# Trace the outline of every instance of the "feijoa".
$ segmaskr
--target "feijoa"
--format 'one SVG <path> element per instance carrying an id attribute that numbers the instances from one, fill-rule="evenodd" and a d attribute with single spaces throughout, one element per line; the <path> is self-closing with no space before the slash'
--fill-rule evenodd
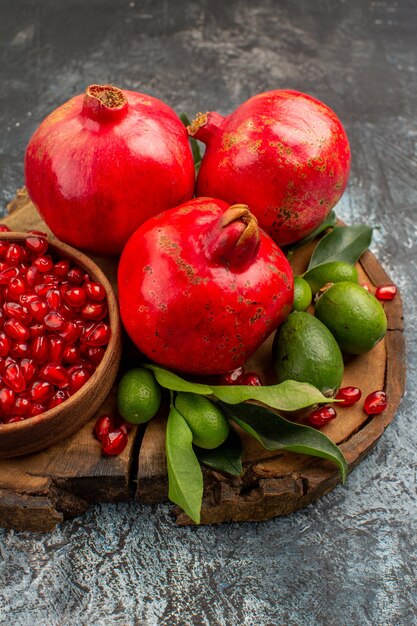
<path id="1" fill-rule="evenodd" d="M 313 268 L 306 273 L 303 277 L 309 284 L 313 293 L 317 292 L 327 283 L 336 283 L 349 281 L 357 284 L 359 279 L 357 270 L 355 266 L 344 262 L 335 261 L 323 264 Z"/>
<path id="2" fill-rule="evenodd" d="M 312 299 L 312 292 L 310 286 L 306 280 L 299 276 L 294 276 L 294 300 L 292 310 L 300 311 L 304 311 L 308 308 L 311 303 Z"/>

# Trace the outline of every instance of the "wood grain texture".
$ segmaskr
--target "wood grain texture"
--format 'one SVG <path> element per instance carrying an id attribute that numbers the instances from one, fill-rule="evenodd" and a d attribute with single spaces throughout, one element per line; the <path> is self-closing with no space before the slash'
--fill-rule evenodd
<path id="1" fill-rule="evenodd" d="M 0 525 L 22 529 L 48 531 L 64 518 L 82 514 L 91 502 L 127 500 L 134 495 L 137 501 L 150 504 L 168 501 L 168 493 L 165 451 L 165 428 L 167 409 L 163 406 L 158 415 L 147 425 L 140 443 L 138 431 L 134 429 L 129 439 L 129 445 L 120 457 L 107 458 L 101 457 L 100 446 L 92 434 L 94 418 L 72 437 L 45 451 L 23 458 L 0 460 Z M 204 468 L 204 494 L 201 519 L 203 525 L 229 521 L 258 521 L 289 513 L 305 506 L 332 490 L 340 482 L 339 474 L 331 462 L 288 452 L 272 453 L 239 429 L 244 449 L 244 474 L 235 478 Z M 367 354 L 346 360 L 343 384 L 360 386 L 364 397 L 373 390 L 385 388 L 389 398 L 388 410 L 378 416 L 368 417 L 359 405 L 347 408 L 338 407 L 338 418 L 322 430 L 340 446 L 352 469 L 374 445 L 394 416 L 404 391 L 405 373 L 402 304 L 399 294 L 394 301 L 385 304 L 389 330 L 385 339 Z M 12 213 L 7 219 L 8 226 L 18 229 L 47 229 L 22 191 L 11 204 Z M 367 251 L 358 265 L 360 282 L 372 283 L 372 288 L 391 281 L 373 255 Z M 247 369 L 259 372 L 265 383 L 274 383 L 270 358 L 272 337 L 248 360 Z M 314 243 L 297 250 L 291 260 L 294 271 L 301 274 L 306 268 Z M 115 284 L 116 264 L 113 260 L 94 258 L 97 263 Z M 114 391 L 97 413 L 115 411 Z M 190 524 L 189 518 L 175 506 L 174 513 L 180 526 Z"/>

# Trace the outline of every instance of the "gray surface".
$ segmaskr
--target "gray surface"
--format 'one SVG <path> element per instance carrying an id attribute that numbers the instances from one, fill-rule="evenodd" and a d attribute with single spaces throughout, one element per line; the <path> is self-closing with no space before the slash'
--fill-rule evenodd
<path id="1" fill-rule="evenodd" d="M 271 88 L 289 87 L 309 92 L 333 107 L 346 125 L 353 151 L 352 176 L 337 214 L 348 222 L 362 221 L 376 226 L 373 249 L 403 293 L 408 339 L 408 391 L 397 417 L 377 446 L 349 478 L 346 488 L 339 488 L 314 505 L 291 516 L 260 524 L 225 525 L 211 528 L 176 529 L 167 507 L 96 506 L 85 517 L 66 523 L 49 536 L 0 530 L 0 623 L 18 625 L 206 625 L 383 626 L 416 624 L 416 402 L 417 347 L 411 343 L 416 322 L 417 119 L 417 3 L 381 0 L 253 2 L 249 0 L 193 2 L 95 0 L 81 1 L 0 0 L 1 91 L 0 96 L 0 191 L 3 207 L 22 183 L 22 160 L 25 144 L 38 123 L 53 108 L 92 82 L 110 82 L 161 97 L 178 111 L 194 112 L 214 108 L 225 114 L 253 93 Z"/>

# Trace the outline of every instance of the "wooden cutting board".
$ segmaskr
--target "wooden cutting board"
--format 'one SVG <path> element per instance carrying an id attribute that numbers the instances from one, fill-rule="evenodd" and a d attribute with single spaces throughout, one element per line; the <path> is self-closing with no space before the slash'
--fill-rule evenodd
<path id="1" fill-rule="evenodd" d="M 165 453 L 165 417 L 164 410 L 145 427 L 134 428 L 129 436 L 129 445 L 119 457 L 103 457 L 93 434 L 94 418 L 72 437 L 49 449 L 26 457 L 0 460 L 0 526 L 22 530 L 49 531 L 64 519 L 83 513 L 93 502 L 113 502 L 134 499 L 142 503 L 157 503 L 168 501 L 168 490 Z M 331 490 L 338 484 L 340 477 L 334 465 L 324 460 L 287 452 L 273 453 L 264 449 L 253 439 L 241 431 L 244 450 L 244 474 L 236 479 L 204 468 L 204 494 L 201 519 L 203 524 L 230 521 L 262 520 L 290 513 L 309 504 Z M 377 389 L 386 389 L 389 401 L 388 408 L 380 415 L 368 417 L 362 410 L 362 404 L 347 408 L 338 407 L 338 417 L 322 430 L 339 445 L 352 469 L 374 445 L 394 416 L 404 391 L 405 381 L 405 353 L 401 299 L 398 294 L 393 301 L 384 304 L 388 320 L 388 331 L 385 339 L 367 354 L 352 358 L 345 366 L 343 385 L 360 386 L 364 396 Z M 9 207 L 10 215 L 2 221 L 15 231 L 34 229 L 49 231 L 22 189 Z M 371 253 L 366 252 L 358 265 L 361 282 L 367 282 L 374 286 L 390 283 L 390 279 Z M 269 357 L 271 337 L 247 363 L 247 371 L 257 371 L 265 383 L 274 383 Z M 314 243 L 295 252 L 291 260 L 294 271 L 299 274 L 306 269 Z M 115 286 L 117 265 L 115 261 L 93 257 Z M 121 366 L 134 362 L 134 351 L 126 339 Z M 113 390 L 97 415 L 115 410 L 115 395 Z M 192 523 L 188 517 L 178 508 L 173 508 L 178 524 Z"/>

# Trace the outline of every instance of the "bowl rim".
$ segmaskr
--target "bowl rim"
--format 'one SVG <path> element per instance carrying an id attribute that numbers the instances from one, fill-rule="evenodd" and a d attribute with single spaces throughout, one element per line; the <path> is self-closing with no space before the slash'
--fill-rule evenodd
<path id="1" fill-rule="evenodd" d="M 119 342 L 121 333 L 118 303 L 114 289 L 106 275 L 94 261 L 84 253 L 62 242 L 53 235 L 44 233 L 49 245 L 63 256 L 71 259 L 85 269 L 95 281 L 102 284 L 106 292 L 109 316 L 109 325 L 111 330 L 109 343 L 107 344 L 104 356 L 92 375 L 82 387 L 61 404 L 35 416 L 17 422 L 7 423 L 0 423 L 0 440 L 2 434 L 11 431 L 19 432 L 27 430 L 41 423 L 52 420 L 58 416 L 64 405 L 66 410 L 76 405 L 90 393 L 101 377 L 102 372 L 106 369 Z M 22 241 L 31 236 L 36 237 L 41 237 L 41 235 L 18 231 L 0 232 L 0 241 Z"/>

